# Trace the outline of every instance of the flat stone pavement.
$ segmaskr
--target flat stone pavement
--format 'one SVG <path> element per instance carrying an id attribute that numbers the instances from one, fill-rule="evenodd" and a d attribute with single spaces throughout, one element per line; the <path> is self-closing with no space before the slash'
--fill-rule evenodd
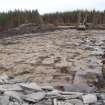
<path id="1" fill-rule="evenodd" d="M 104 49 L 105 51 L 105 31 L 103 30 L 93 30 L 79 31 L 72 29 L 68 29 L 70 30 L 65 30 L 49 32 L 44 33 L 26 34 L 19 36 L 10 37 L 6 38 L 0 39 L 0 74 L 4 73 L 4 72 L 10 76 L 15 76 L 16 79 L 31 81 L 34 81 L 38 83 L 48 83 L 53 86 L 63 86 L 67 85 L 66 90 L 69 84 L 70 88 L 72 83 L 73 86 L 79 86 L 83 85 L 84 87 L 89 86 L 90 86 L 95 82 L 97 82 L 97 75 L 101 76 L 102 75 L 102 71 L 101 54 L 102 56 Z"/>

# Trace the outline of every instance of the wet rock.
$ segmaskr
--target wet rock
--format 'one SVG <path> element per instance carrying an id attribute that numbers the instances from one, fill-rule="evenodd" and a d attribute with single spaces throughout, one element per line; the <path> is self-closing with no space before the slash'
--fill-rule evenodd
<path id="1" fill-rule="evenodd" d="M 32 102 L 34 103 L 39 101 L 43 99 L 44 97 L 45 99 L 45 93 L 43 92 L 35 92 L 37 93 L 27 94 L 29 95 L 24 95 L 23 98 L 25 101 Z"/>
<path id="2" fill-rule="evenodd" d="M 90 104 L 98 102 L 97 101 L 97 96 L 93 94 L 89 94 L 82 96 L 83 100 L 83 102 L 86 104 Z"/>

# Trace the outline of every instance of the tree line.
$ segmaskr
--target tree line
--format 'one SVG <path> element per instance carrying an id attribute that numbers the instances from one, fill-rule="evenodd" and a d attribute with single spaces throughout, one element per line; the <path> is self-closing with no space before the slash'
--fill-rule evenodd
<path id="1" fill-rule="evenodd" d="M 105 11 L 98 11 L 94 10 L 90 11 L 86 10 L 78 10 L 74 11 L 62 12 L 51 13 L 42 15 L 39 14 L 38 10 L 23 10 L 25 11 L 19 10 L 14 10 L 16 11 L 1 12 L 0 15 L 0 29 L 6 29 L 19 26 L 19 25 L 24 24 L 31 23 L 35 23 L 36 25 L 39 24 L 43 24 L 43 23 L 47 24 L 51 23 L 49 24 L 60 25 L 76 25 L 78 23 L 78 19 L 79 13 L 81 14 L 80 17 L 80 22 L 83 22 L 84 18 L 86 18 L 87 23 L 98 24 L 105 24 Z"/>
<path id="2" fill-rule="evenodd" d="M 42 19 L 38 11 L 39 10 L 31 10 L 33 11 L 29 10 L 22 11 L 20 10 L 15 10 L 15 11 L 1 12 L 0 15 L 0 29 L 6 29 L 16 27 L 22 24 L 35 23 L 37 26 L 37 24 L 41 24 L 42 20 Z"/>
<path id="3" fill-rule="evenodd" d="M 50 23 L 58 25 L 74 25 L 78 23 L 79 13 L 80 15 L 81 20 L 80 18 L 80 20 L 81 24 L 86 17 L 86 21 L 87 23 L 98 24 L 105 24 L 105 11 L 98 11 L 94 10 L 90 11 L 86 10 L 75 10 L 77 11 L 63 12 L 58 12 L 51 14 L 45 14 L 43 15 L 43 19 L 45 23 Z"/>

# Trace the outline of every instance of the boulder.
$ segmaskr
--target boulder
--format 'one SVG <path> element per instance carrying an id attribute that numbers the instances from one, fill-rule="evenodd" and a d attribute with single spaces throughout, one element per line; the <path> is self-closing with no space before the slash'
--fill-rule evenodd
<path id="1" fill-rule="evenodd" d="M 97 102 L 97 96 L 94 94 L 86 94 L 88 95 L 83 95 L 82 98 L 84 103 L 87 104 L 93 104 Z"/>

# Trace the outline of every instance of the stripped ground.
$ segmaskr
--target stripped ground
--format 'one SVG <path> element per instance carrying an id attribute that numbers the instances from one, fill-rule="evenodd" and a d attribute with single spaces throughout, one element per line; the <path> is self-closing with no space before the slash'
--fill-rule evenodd
<path id="1" fill-rule="evenodd" d="M 67 30 L 63 30 L 51 32 L 39 33 L 31 34 L 27 34 L 5 38 L 1 38 L 0 41 L 0 74 L 4 73 L 4 72 L 8 75 L 12 75 L 16 77 L 18 79 L 27 80 L 31 80 L 35 81 L 39 83 L 50 83 L 51 85 L 55 85 L 76 84 L 88 84 L 88 85 L 92 84 L 97 81 L 97 75 L 102 75 L 101 69 L 102 69 L 101 59 L 101 55 L 102 55 L 105 48 L 105 31 L 103 30 L 94 30 L 78 31 L 73 29 L 69 29 Z"/>

